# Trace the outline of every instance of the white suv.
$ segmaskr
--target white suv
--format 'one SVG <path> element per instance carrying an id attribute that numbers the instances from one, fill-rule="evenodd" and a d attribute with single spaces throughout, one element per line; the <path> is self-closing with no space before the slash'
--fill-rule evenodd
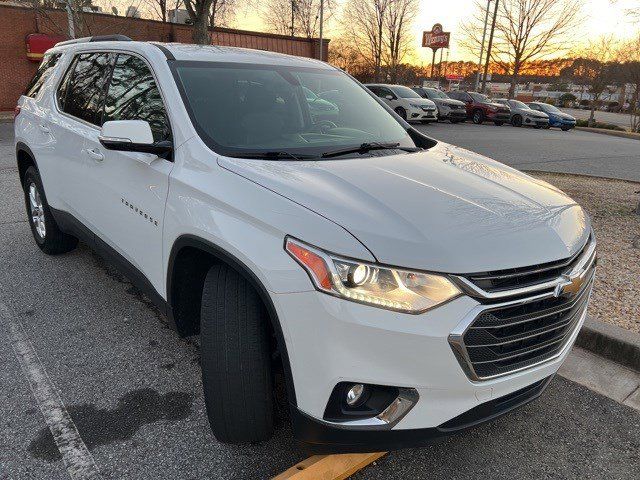
<path id="1" fill-rule="evenodd" d="M 365 86 L 385 103 L 393 109 L 403 120 L 410 121 L 418 121 L 422 123 L 428 123 L 437 122 L 438 118 L 438 112 L 436 104 L 432 100 L 422 97 L 409 87 L 398 85 L 376 84 L 365 84 Z"/>
<path id="2" fill-rule="evenodd" d="M 46 254 L 61 254 L 74 248 L 79 238 L 112 260 L 168 315 L 181 335 L 200 334 L 204 394 L 211 427 L 220 442 L 253 442 L 268 439 L 273 431 L 274 378 L 284 379 L 295 436 L 322 451 L 365 451 L 421 445 L 495 417 L 537 397 L 565 359 L 583 322 L 595 270 L 595 245 L 589 219 L 580 207 L 558 189 L 485 157 L 430 139 L 397 117 L 390 108 L 342 71 L 317 61 L 261 51 L 93 38 L 62 43 L 50 50 L 16 109 L 15 130 L 17 160 L 34 239 Z M 331 104 L 331 121 L 309 106 L 307 88 Z"/>

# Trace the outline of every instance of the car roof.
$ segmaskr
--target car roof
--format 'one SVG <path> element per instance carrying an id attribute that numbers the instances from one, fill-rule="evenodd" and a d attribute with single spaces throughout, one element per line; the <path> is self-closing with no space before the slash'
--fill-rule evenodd
<path id="1" fill-rule="evenodd" d="M 96 41 L 92 42 L 88 40 L 61 44 L 54 47 L 51 51 L 83 50 L 125 50 L 137 52 L 142 54 L 146 53 L 163 51 L 165 55 L 179 61 L 221 62 L 276 65 L 296 67 L 318 68 L 330 70 L 336 70 L 336 68 L 324 62 L 315 59 L 299 57 L 275 52 L 235 47 L 212 45 L 201 45 L 173 43 L 126 41 Z"/>

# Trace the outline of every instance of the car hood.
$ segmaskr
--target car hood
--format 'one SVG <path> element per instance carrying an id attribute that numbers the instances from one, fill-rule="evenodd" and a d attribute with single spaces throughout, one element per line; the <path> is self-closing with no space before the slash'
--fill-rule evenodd
<path id="1" fill-rule="evenodd" d="M 432 100 L 424 98 L 420 97 L 422 98 L 404 98 L 402 99 L 410 103 L 423 106 L 434 107 L 436 106 L 434 102 Z"/>
<path id="2" fill-rule="evenodd" d="M 440 143 L 429 151 L 394 155 L 377 155 L 358 158 L 318 161 L 271 161 L 218 157 L 220 166 L 294 201 L 342 226 L 366 246 L 380 263 L 408 268 L 453 273 L 468 273 L 519 267 L 563 259 L 576 253 L 587 240 L 590 230 L 589 219 L 577 204 L 555 187 L 482 156 L 444 143 Z M 303 240 L 313 244 L 314 239 L 311 231 Z"/>
<path id="3" fill-rule="evenodd" d="M 464 102 L 458 101 L 460 100 L 448 99 L 437 99 L 433 102 L 440 103 L 441 103 L 445 105 L 450 105 L 465 106 Z"/>

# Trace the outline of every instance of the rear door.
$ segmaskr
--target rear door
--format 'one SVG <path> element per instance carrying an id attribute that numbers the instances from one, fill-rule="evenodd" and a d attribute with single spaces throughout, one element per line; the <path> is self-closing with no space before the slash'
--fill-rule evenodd
<path id="1" fill-rule="evenodd" d="M 95 195 L 95 191 L 87 177 L 89 164 L 94 160 L 85 147 L 86 137 L 98 134 L 105 89 L 115 55 L 107 52 L 77 53 L 57 87 L 55 99 L 55 110 L 47 126 L 55 143 L 52 152 L 55 156 L 51 171 L 46 174 L 60 187 L 59 198 L 61 202 L 60 208 L 70 213 L 89 228 L 94 228 L 92 212 L 89 207 L 91 198 Z"/>
<path id="2" fill-rule="evenodd" d="M 89 164 L 87 177 L 93 189 L 93 194 L 88 200 L 87 206 L 95 223 L 97 237 L 115 250 L 147 278 L 157 291 L 163 291 L 162 233 L 165 204 L 173 162 L 150 154 L 107 150 L 99 142 L 99 129 L 94 129 L 87 136 L 86 151 L 93 152 L 94 158 Z M 164 101 L 150 66 L 142 57 L 132 53 L 118 53 L 110 82 L 107 88 L 102 123 L 112 120 L 144 120 L 149 122 L 155 141 L 171 140 L 172 136 Z"/>

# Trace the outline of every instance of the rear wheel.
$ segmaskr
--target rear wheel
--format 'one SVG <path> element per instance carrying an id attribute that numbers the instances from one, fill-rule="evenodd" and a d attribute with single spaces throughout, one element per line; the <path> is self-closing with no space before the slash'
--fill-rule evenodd
<path id="1" fill-rule="evenodd" d="M 61 231 L 58 226 L 54 218 L 48 205 L 39 173 L 35 167 L 31 166 L 25 172 L 23 188 L 25 197 L 25 203 L 29 222 L 33 236 L 39 248 L 45 253 L 52 255 L 62 254 L 73 250 L 77 245 L 78 239 Z"/>
<path id="2" fill-rule="evenodd" d="M 482 110 L 478 109 L 473 112 L 472 120 L 474 124 L 482 124 L 485 118 L 484 112 Z"/>
<path id="3" fill-rule="evenodd" d="M 405 109 L 401 107 L 397 107 L 395 110 L 395 111 L 403 120 L 407 120 L 407 116 L 406 111 Z"/>
<path id="4" fill-rule="evenodd" d="M 511 122 L 512 126 L 517 127 L 521 127 L 523 122 L 522 117 L 519 115 L 515 115 L 511 118 Z"/>
<path id="5" fill-rule="evenodd" d="M 273 397 L 269 324 L 268 314 L 256 291 L 246 279 L 230 267 L 223 265 L 214 265 L 207 274 L 202 293 L 201 322 L 201 363 L 205 403 L 211 428 L 217 439 L 225 443 L 253 443 L 269 439 L 273 432 Z"/>

